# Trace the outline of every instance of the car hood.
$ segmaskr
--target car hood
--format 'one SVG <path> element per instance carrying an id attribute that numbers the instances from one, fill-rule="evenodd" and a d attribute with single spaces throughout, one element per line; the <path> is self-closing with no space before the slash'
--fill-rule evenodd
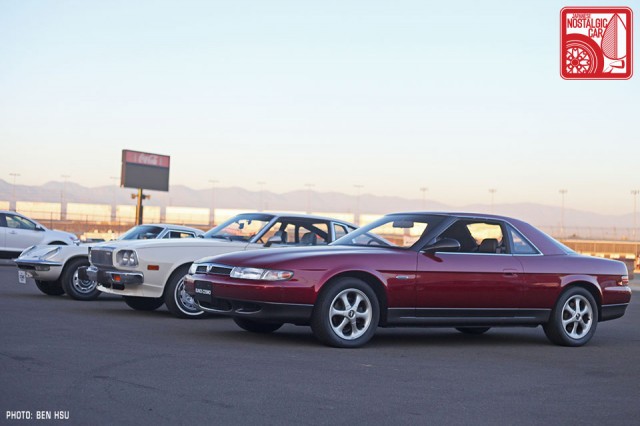
<path id="1" fill-rule="evenodd" d="M 321 259 L 322 264 L 329 264 L 338 259 L 342 261 L 355 259 L 364 256 L 368 258 L 380 256 L 417 255 L 414 251 L 400 249 L 377 247 L 347 246 L 337 246 L 307 247 L 278 248 L 271 250 L 263 250 L 236 252 L 198 259 L 196 263 L 210 262 L 233 266 L 275 267 L 279 265 L 295 265 L 299 267 L 314 267 L 309 263 L 318 264 L 317 260 Z"/>
<path id="2" fill-rule="evenodd" d="M 189 248 L 193 247 L 197 248 L 210 247 L 235 247 L 239 249 L 247 246 L 247 242 L 232 241 L 208 238 L 185 238 L 181 239 L 137 240 L 118 240 L 97 244 L 94 248 L 101 248 L 106 247 L 116 249 L 141 249 L 152 248 L 156 249 L 169 248 Z"/>
<path id="3" fill-rule="evenodd" d="M 65 258 L 71 255 L 80 254 L 88 255 L 88 245 L 82 245 L 78 246 L 74 245 L 36 245 L 25 250 L 17 259 L 21 261 L 39 259 L 54 249 L 59 248 L 58 253 L 50 259 L 56 259 Z"/>

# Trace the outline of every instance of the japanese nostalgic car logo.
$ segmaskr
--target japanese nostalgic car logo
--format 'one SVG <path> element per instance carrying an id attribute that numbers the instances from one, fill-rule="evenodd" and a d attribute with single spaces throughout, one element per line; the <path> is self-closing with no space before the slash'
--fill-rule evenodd
<path id="1" fill-rule="evenodd" d="M 625 7 L 566 7 L 561 10 L 561 55 L 560 62 L 562 79 L 629 79 L 632 75 L 632 9 Z"/>

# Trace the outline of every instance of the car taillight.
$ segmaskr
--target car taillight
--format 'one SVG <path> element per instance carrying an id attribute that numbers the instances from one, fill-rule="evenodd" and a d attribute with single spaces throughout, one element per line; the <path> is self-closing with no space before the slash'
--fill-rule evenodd
<path id="1" fill-rule="evenodd" d="M 622 276 L 618 282 L 618 285 L 625 286 L 629 284 L 629 277 L 626 275 Z"/>

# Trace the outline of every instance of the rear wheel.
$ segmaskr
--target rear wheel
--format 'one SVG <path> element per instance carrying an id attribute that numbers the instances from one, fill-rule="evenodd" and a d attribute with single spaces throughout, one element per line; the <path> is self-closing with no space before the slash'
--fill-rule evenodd
<path id="1" fill-rule="evenodd" d="M 174 315 L 180 318 L 201 318 L 205 316 L 205 312 L 199 309 L 195 303 L 194 299 L 185 291 L 184 282 L 184 276 L 188 273 L 189 265 L 186 265 L 179 268 L 172 274 L 167 283 L 165 291 L 164 300 L 169 311 Z"/>
<path id="2" fill-rule="evenodd" d="M 316 337 L 326 345 L 345 348 L 352 348 L 359 347 L 367 343 L 373 336 L 377 327 L 379 319 L 379 303 L 376 295 L 372 288 L 365 282 L 357 278 L 345 277 L 328 284 L 317 300 L 312 317 L 311 327 Z"/>
<path id="3" fill-rule="evenodd" d="M 138 297 L 128 296 L 124 296 L 124 300 L 126 304 L 130 307 L 135 310 L 146 311 L 151 311 L 155 310 L 164 304 L 164 300 L 162 297 L 158 298 Z"/>
<path id="4" fill-rule="evenodd" d="M 489 327 L 457 327 L 456 330 L 464 334 L 474 335 L 478 335 L 486 333 L 491 328 Z"/>
<path id="5" fill-rule="evenodd" d="M 83 280 L 78 277 L 78 269 L 83 266 L 89 266 L 88 259 L 78 258 L 69 261 L 65 267 L 61 276 L 61 285 L 67 295 L 76 300 L 95 300 L 101 293 L 97 288 L 97 281 Z"/>
<path id="6" fill-rule="evenodd" d="M 282 327 L 283 323 L 277 323 L 263 322 L 245 318 L 234 317 L 233 320 L 238 326 L 244 330 L 255 333 L 260 333 L 264 334 L 271 333 L 277 330 Z"/>
<path id="7" fill-rule="evenodd" d="M 35 280 L 35 283 L 38 289 L 43 293 L 47 295 L 56 296 L 63 295 L 64 291 L 61 285 L 59 280 L 53 281 L 45 281 Z"/>
<path id="8" fill-rule="evenodd" d="M 544 332 L 549 340 L 556 344 L 564 346 L 581 346 L 587 343 L 591 339 L 595 332 L 598 320 L 598 307 L 591 293 L 582 287 L 572 287 L 565 291 L 557 301 L 550 318 L 549 322 L 543 325 Z"/>

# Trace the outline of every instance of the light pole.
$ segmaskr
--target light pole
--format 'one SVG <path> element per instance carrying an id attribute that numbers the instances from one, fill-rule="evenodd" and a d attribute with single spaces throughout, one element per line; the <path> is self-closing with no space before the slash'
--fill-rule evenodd
<path id="1" fill-rule="evenodd" d="M 22 176 L 18 173 L 12 172 L 8 174 L 13 177 L 12 194 L 13 209 L 16 210 L 16 202 L 17 204 L 16 197 L 16 178 Z"/>
<path id="2" fill-rule="evenodd" d="M 309 183 L 303 185 L 308 188 L 307 193 L 307 214 L 311 214 L 311 204 L 312 190 L 311 188 L 315 187 L 315 184 Z"/>
<path id="3" fill-rule="evenodd" d="M 117 176 L 112 176 L 108 177 L 113 181 L 114 181 L 114 185 L 112 191 L 112 209 L 110 221 L 115 222 L 116 216 L 117 205 L 116 194 L 116 190 L 119 186 L 117 182 L 121 178 Z"/>
<path id="4" fill-rule="evenodd" d="M 495 194 L 497 191 L 498 190 L 494 188 L 490 188 L 488 191 L 491 195 L 490 211 L 493 215 L 494 211 L 494 198 Z"/>
<path id="5" fill-rule="evenodd" d="M 352 185 L 357 189 L 356 203 L 355 218 L 354 218 L 357 225 L 361 224 L 360 223 L 360 194 L 361 190 L 364 186 L 361 184 L 354 184 L 356 185 Z"/>
<path id="6" fill-rule="evenodd" d="M 210 216 L 211 223 L 212 228 L 215 222 L 215 184 L 220 182 L 219 181 L 214 179 L 211 179 L 207 182 L 211 183 L 211 218 Z"/>
<path id="7" fill-rule="evenodd" d="M 63 180 L 63 187 L 61 193 L 61 212 L 64 219 L 66 220 L 66 210 L 67 212 L 66 205 L 65 197 L 66 195 L 66 189 L 67 179 L 71 177 L 72 176 L 64 174 L 59 176 L 64 179 Z"/>
<path id="8" fill-rule="evenodd" d="M 637 232 L 637 197 L 640 192 L 640 190 L 635 189 L 637 190 L 631 190 L 631 193 L 633 197 L 633 233 L 632 233 L 634 242 L 636 240 Z"/>
<path id="9" fill-rule="evenodd" d="M 426 210 L 426 192 L 428 191 L 428 187 L 420 187 L 420 191 L 422 192 L 422 209 L 425 210 Z"/>
<path id="10" fill-rule="evenodd" d="M 565 214 L 565 197 L 568 191 L 567 189 L 560 189 L 559 192 L 561 195 L 561 223 L 560 236 L 564 238 Z"/>
<path id="11" fill-rule="evenodd" d="M 263 189 L 266 182 L 262 181 L 258 181 L 257 183 L 260 187 L 259 199 L 260 199 L 259 207 L 258 211 L 263 211 L 264 191 L 264 189 Z"/>

